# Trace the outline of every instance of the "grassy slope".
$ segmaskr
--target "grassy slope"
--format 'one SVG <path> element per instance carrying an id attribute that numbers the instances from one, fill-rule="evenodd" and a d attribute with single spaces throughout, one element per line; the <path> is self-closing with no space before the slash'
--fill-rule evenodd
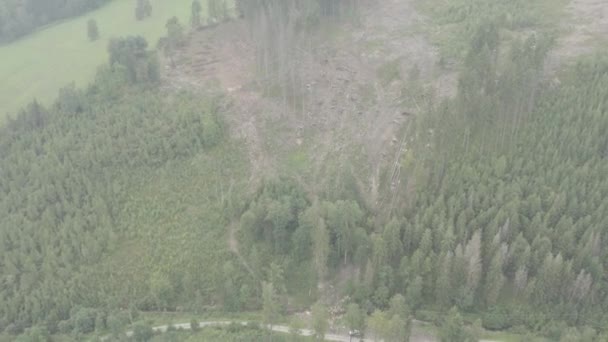
<path id="1" fill-rule="evenodd" d="M 84 15 L 46 28 L 8 45 L 0 46 L 0 125 L 8 113 L 13 113 L 35 97 L 43 103 L 49 103 L 56 97 L 58 89 L 72 82 L 80 86 L 86 85 L 93 78 L 97 66 L 107 61 L 106 47 L 110 38 L 125 35 L 143 35 L 153 47 L 157 41 L 165 32 L 165 23 L 169 17 L 178 16 L 184 25 L 188 22 L 191 0 L 151 0 L 153 7 L 152 16 L 142 21 L 136 21 L 134 15 L 134 1 L 116 0 L 101 8 Z M 91 17 L 97 20 L 101 37 L 97 42 L 89 42 L 86 32 L 86 23 Z"/>

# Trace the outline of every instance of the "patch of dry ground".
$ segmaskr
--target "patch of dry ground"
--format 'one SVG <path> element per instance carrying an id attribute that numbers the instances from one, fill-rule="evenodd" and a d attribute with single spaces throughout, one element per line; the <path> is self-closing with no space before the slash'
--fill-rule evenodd
<path id="1" fill-rule="evenodd" d="M 244 141 L 248 149 L 252 170 L 252 183 L 256 184 L 260 179 L 277 171 L 277 160 L 296 151 L 305 151 L 307 164 L 300 177 L 310 193 L 315 194 L 327 188 L 328 174 L 337 169 L 354 169 L 360 189 L 367 199 L 370 208 L 378 209 L 385 194 L 400 187 L 381 184 L 380 174 L 383 168 L 399 167 L 399 158 L 406 142 L 402 136 L 409 114 L 417 115 L 420 109 L 404 102 L 404 80 L 413 67 L 420 69 L 420 78 L 426 84 L 436 88 L 441 95 L 449 95 L 454 87 L 455 77 L 434 78 L 433 72 L 439 58 L 437 50 L 415 29 L 425 18 L 416 12 L 412 0 L 364 0 L 358 25 L 343 24 L 331 38 L 315 38 L 314 49 L 301 49 L 295 61 L 303 86 L 303 107 L 298 109 L 276 97 L 265 96 L 256 82 L 254 48 L 256 42 L 252 41 L 244 23 L 235 21 L 191 34 L 189 44 L 175 56 L 175 68 L 166 63 L 165 82 L 170 89 L 196 88 L 206 92 L 219 88 L 228 94 L 230 108 L 227 119 L 232 135 Z M 379 72 L 382 68 L 388 69 L 388 78 Z"/>
<path id="2" fill-rule="evenodd" d="M 608 0 L 572 0 L 567 7 L 567 11 L 570 18 L 564 21 L 562 26 L 567 33 L 558 39 L 557 47 L 549 54 L 546 65 L 546 68 L 549 73 L 554 73 L 562 63 L 566 63 L 573 60 L 577 57 L 586 54 L 591 53 L 598 44 L 598 39 L 600 43 L 606 43 L 608 38 Z"/>

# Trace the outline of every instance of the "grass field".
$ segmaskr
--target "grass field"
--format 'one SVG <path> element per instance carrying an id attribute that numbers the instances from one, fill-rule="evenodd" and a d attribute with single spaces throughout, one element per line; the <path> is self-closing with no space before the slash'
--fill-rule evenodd
<path id="1" fill-rule="evenodd" d="M 100 9 L 86 14 L 45 28 L 8 45 L 0 46 L 0 125 L 4 121 L 7 115 L 15 112 L 34 98 L 45 104 L 51 103 L 60 88 L 72 82 L 79 86 L 86 85 L 94 76 L 98 66 L 107 60 L 107 45 L 110 38 L 127 35 L 142 35 L 147 39 L 151 46 L 155 46 L 158 39 L 165 34 L 165 23 L 171 16 L 177 16 L 185 27 L 188 23 L 191 0 L 151 0 L 153 8 L 152 16 L 142 21 L 136 21 L 134 13 L 135 0 L 114 0 Z M 97 21 L 100 32 L 100 39 L 94 42 L 88 41 L 86 28 L 87 21 L 92 18 Z"/>

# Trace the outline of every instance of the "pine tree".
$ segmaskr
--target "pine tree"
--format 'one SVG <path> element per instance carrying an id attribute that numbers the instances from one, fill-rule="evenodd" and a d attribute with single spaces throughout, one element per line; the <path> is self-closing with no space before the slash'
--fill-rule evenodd
<path id="1" fill-rule="evenodd" d="M 501 250 L 497 250 L 492 260 L 486 277 L 485 286 L 485 303 L 487 307 L 492 307 L 497 303 L 499 296 L 505 281 L 505 278 L 502 270 L 503 266 L 503 254 Z"/>
<path id="2" fill-rule="evenodd" d="M 352 331 L 364 331 L 365 319 L 364 312 L 360 309 L 359 305 L 355 303 L 352 303 L 348 305 L 346 312 L 345 317 L 348 327 Z"/>
<path id="3" fill-rule="evenodd" d="M 87 31 L 88 37 L 90 41 L 94 41 L 98 40 L 99 36 L 99 32 L 98 28 L 97 23 L 94 19 L 90 19 L 87 23 Z"/>
<path id="4" fill-rule="evenodd" d="M 466 332 L 464 322 L 457 308 L 453 307 L 449 312 L 443 323 L 441 327 L 440 334 L 441 341 L 446 342 L 466 342 Z"/>
<path id="5" fill-rule="evenodd" d="M 191 24 L 193 28 L 195 28 L 200 27 L 202 22 L 201 19 L 202 6 L 199 0 L 195 0 L 192 2 L 191 9 Z"/>
<path id="6" fill-rule="evenodd" d="M 276 299 L 276 295 L 273 284 L 265 282 L 262 287 L 262 311 L 263 319 L 264 323 L 270 327 L 276 322 L 279 316 L 279 306 Z"/>
<path id="7" fill-rule="evenodd" d="M 329 328 L 329 314 L 326 306 L 319 302 L 318 302 L 313 305 L 312 310 L 312 320 L 313 320 L 312 324 L 315 338 L 319 341 L 323 341 L 326 333 Z"/>

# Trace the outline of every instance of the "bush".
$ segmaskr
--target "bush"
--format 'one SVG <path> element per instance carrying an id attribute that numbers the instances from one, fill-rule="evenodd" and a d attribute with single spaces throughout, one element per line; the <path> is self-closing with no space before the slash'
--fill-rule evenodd
<path id="1" fill-rule="evenodd" d="M 190 322 L 190 327 L 192 331 L 197 331 L 200 327 L 200 325 L 197 319 L 193 318 Z"/>
<path id="2" fill-rule="evenodd" d="M 26 333 L 20 336 L 16 341 L 21 342 L 46 342 L 50 341 L 50 335 L 47 328 L 44 326 L 35 326 L 27 330 Z"/>
<path id="3" fill-rule="evenodd" d="M 72 318 L 74 326 L 74 332 L 79 333 L 87 334 L 93 332 L 95 329 L 95 321 L 97 316 L 97 312 L 93 309 L 84 308 L 79 310 Z"/>
<path id="4" fill-rule="evenodd" d="M 562 321 L 558 322 L 554 321 L 550 321 L 543 329 L 543 335 L 553 341 L 559 341 L 565 333 L 567 329 L 567 325 L 563 322 Z"/>
<path id="5" fill-rule="evenodd" d="M 437 313 L 431 311 L 423 310 L 418 310 L 415 315 L 415 317 L 419 320 L 426 322 L 431 322 L 436 325 L 440 325 L 442 322 L 442 317 Z"/>
<path id="6" fill-rule="evenodd" d="M 153 336 L 154 334 L 152 327 L 147 324 L 141 323 L 139 323 L 134 326 L 133 331 L 133 337 L 135 341 L 140 342 L 146 342 L 150 340 Z"/>
<path id="7" fill-rule="evenodd" d="M 237 333 L 243 330 L 247 327 L 245 327 L 239 323 L 235 322 L 232 322 L 228 325 L 227 330 L 228 332 L 233 333 Z"/>
<path id="8" fill-rule="evenodd" d="M 508 311 L 504 308 L 500 307 L 496 307 L 483 314 L 482 321 L 484 328 L 490 330 L 505 330 L 513 326 L 512 320 L 510 315 Z"/>
<path id="9" fill-rule="evenodd" d="M 65 334 L 71 333 L 73 329 L 73 325 L 71 321 L 69 320 L 66 320 L 59 322 L 57 326 L 60 333 Z"/>
<path id="10" fill-rule="evenodd" d="M 247 328 L 254 330 L 261 330 L 261 327 L 259 323 L 254 321 L 249 321 L 251 322 L 247 322 Z"/>
<path id="11" fill-rule="evenodd" d="M 127 317 L 123 317 L 126 315 L 116 314 L 111 314 L 107 317 L 106 324 L 111 333 L 115 336 L 116 336 L 121 332 L 122 332 L 125 326 L 127 321 Z"/>
<path id="12" fill-rule="evenodd" d="M 6 328 L 5 327 L 5 332 L 11 335 L 17 335 L 22 333 L 23 331 L 23 325 L 19 322 L 14 322 L 9 324 L 8 324 Z"/>

